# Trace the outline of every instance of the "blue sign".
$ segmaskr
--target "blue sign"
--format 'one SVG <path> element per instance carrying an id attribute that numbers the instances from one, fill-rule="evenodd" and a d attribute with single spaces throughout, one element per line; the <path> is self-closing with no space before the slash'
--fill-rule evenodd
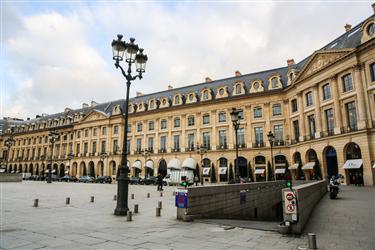
<path id="1" fill-rule="evenodd" d="M 177 190 L 175 194 L 176 194 L 175 199 L 175 206 L 178 208 L 187 208 L 188 206 L 188 195 L 187 190 Z"/>

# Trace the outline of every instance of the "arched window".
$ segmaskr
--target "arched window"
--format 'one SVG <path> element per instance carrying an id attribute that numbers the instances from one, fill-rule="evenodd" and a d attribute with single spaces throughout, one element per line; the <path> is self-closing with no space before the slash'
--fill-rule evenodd
<path id="1" fill-rule="evenodd" d="M 180 104 L 180 99 L 179 95 L 176 95 L 175 98 L 175 102 L 176 106 L 178 104 Z"/>
<path id="2" fill-rule="evenodd" d="M 274 79 L 273 77 L 271 81 L 272 83 L 272 88 L 275 89 L 273 88 L 278 88 L 278 80 L 275 76 Z"/>
<path id="3" fill-rule="evenodd" d="M 203 98 L 204 100 L 208 100 L 208 93 L 209 95 L 208 90 L 204 90 L 203 94 Z"/>
<path id="4" fill-rule="evenodd" d="M 150 104 L 149 108 L 151 109 L 154 109 L 155 104 L 153 99 L 152 101 L 151 99 Z"/>
<path id="5" fill-rule="evenodd" d="M 235 93 L 237 94 L 241 94 L 242 91 L 241 88 L 242 87 L 241 84 L 237 84 L 235 87 Z"/>

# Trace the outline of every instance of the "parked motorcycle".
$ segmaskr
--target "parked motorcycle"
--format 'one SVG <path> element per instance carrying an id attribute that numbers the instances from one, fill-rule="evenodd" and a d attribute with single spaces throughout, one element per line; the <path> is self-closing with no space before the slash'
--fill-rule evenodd
<path id="1" fill-rule="evenodd" d="M 330 178 L 329 185 L 330 199 L 336 199 L 339 191 L 339 187 L 341 180 L 342 176 L 340 175 L 336 175 L 338 176 L 333 176 Z"/>

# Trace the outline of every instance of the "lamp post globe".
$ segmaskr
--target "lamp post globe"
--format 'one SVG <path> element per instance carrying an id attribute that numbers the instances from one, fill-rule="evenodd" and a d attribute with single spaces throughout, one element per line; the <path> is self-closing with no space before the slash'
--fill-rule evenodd
<path id="1" fill-rule="evenodd" d="M 232 108 L 232 110 L 230 114 L 233 125 L 235 132 L 235 148 L 236 152 L 235 165 L 235 182 L 239 182 L 239 175 L 238 156 L 238 138 L 239 120 L 239 116 L 240 110 L 236 109 L 237 108 Z"/>
<path id="2" fill-rule="evenodd" d="M 119 173 L 117 181 L 117 203 L 113 214 L 120 216 L 127 216 L 128 208 L 129 167 L 127 165 L 127 155 L 128 119 L 129 95 L 131 82 L 137 79 L 137 78 L 142 79 L 143 75 L 142 75 L 145 71 L 146 63 L 148 59 L 147 55 L 143 54 L 143 49 L 140 49 L 133 38 L 129 38 L 130 42 L 126 42 L 122 40 L 123 36 L 121 34 L 117 35 L 117 39 L 112 41 L 112 48 L 113 58 L 116 68 L 120 70 L 126 81 L 126 93 L 125 104 L 123 108 L 124 114 L 124 134 Z M 132 65 L 136 63 L 136 71 L 138 74 L 132 76 Z M 127 69 L 125 70 L 119 63 L 125 59 Z"/>

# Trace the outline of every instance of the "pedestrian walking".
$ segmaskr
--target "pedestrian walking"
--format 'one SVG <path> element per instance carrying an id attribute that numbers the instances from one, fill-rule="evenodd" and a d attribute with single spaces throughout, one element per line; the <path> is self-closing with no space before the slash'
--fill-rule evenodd
<path id="1" fill-rule="evenodd" d="M 194 179 L 195 185 L 198 186 L 199 179 L 197 175 L 194 177 Z"/>

